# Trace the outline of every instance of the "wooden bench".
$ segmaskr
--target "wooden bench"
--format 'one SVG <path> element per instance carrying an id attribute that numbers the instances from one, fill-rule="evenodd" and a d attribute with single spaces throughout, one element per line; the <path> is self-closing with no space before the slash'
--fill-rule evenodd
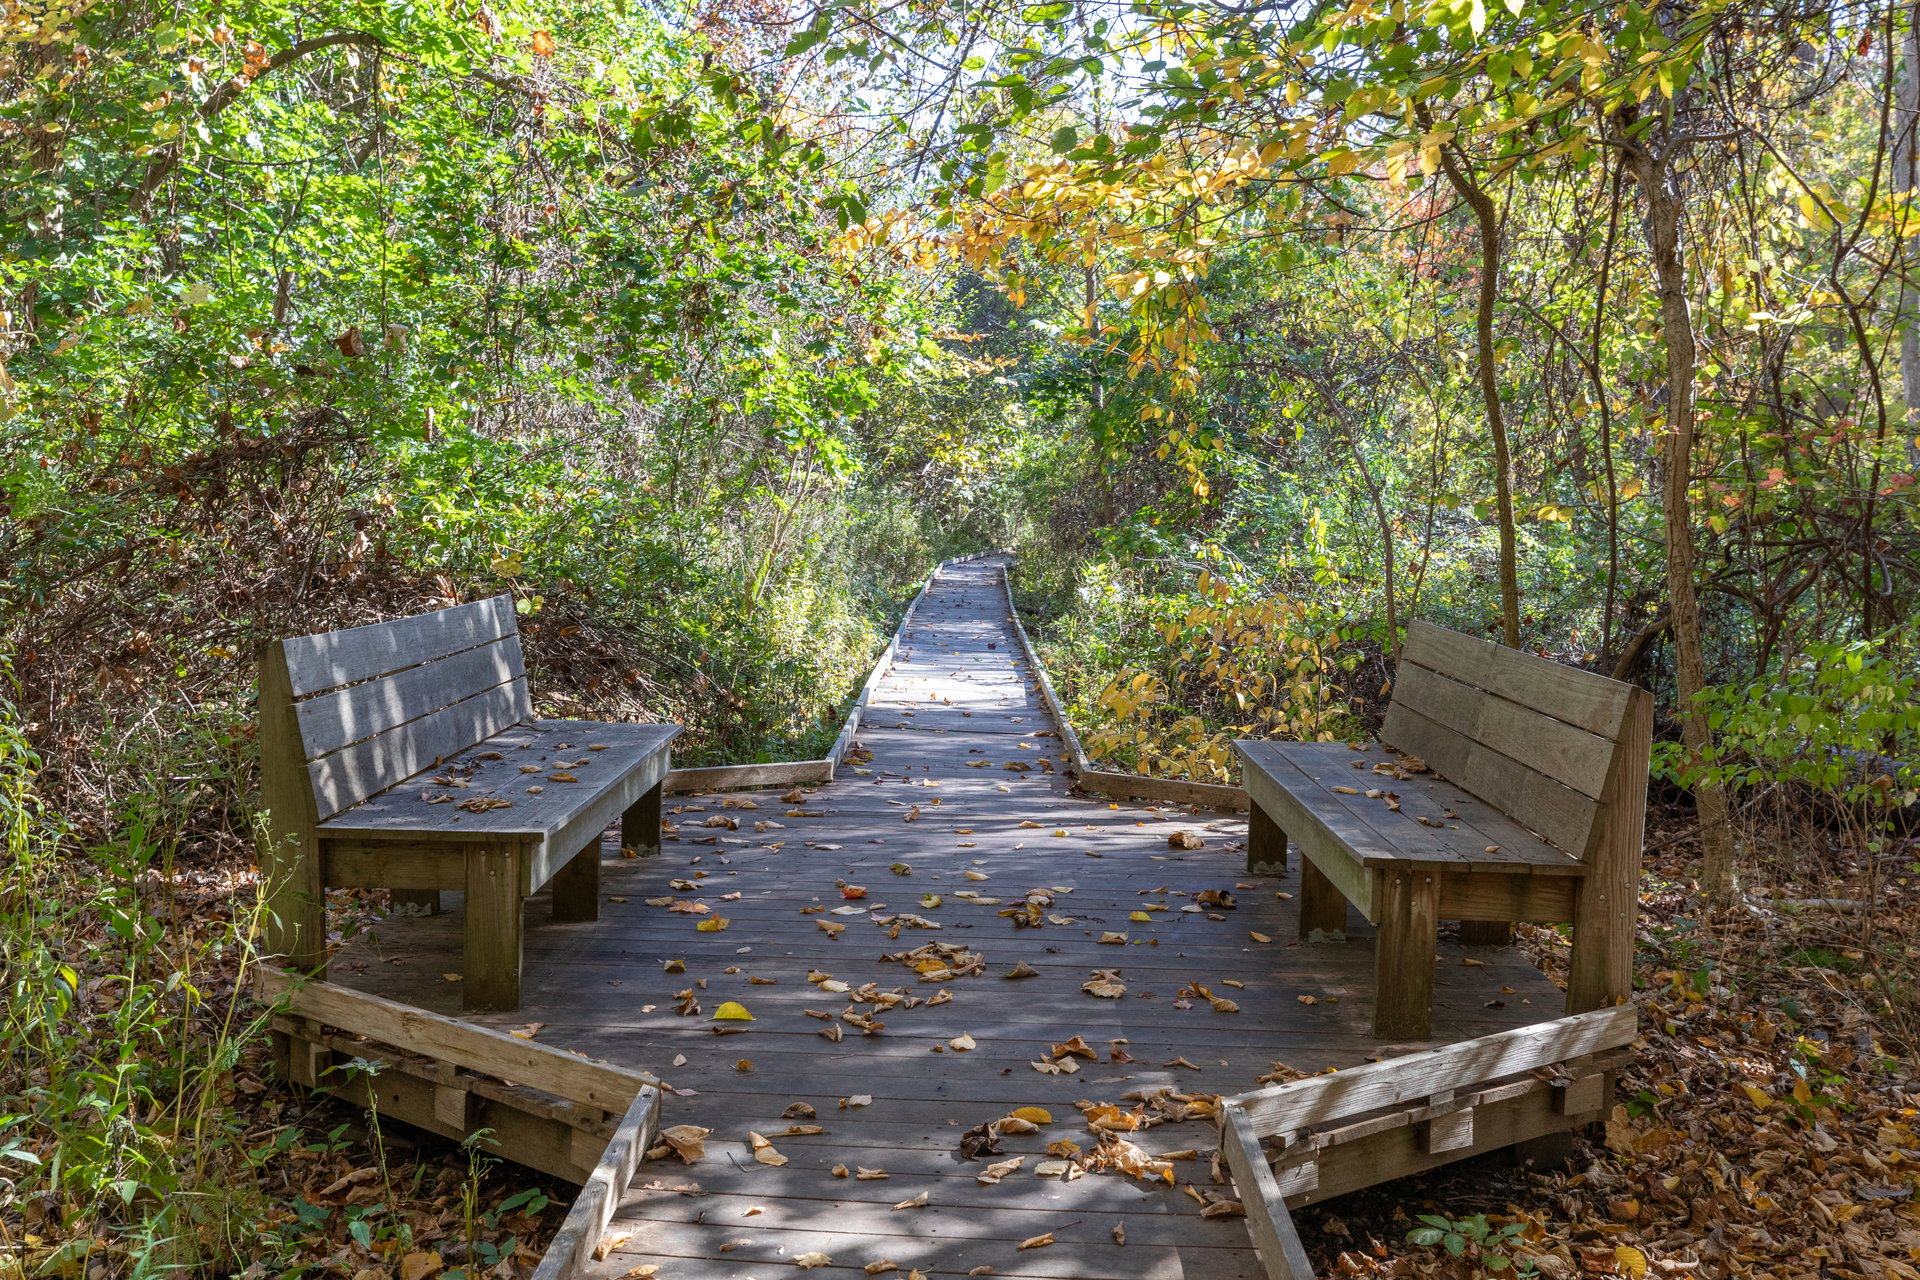
<path id="1" fill-rule="evenodd" d="M 468 1010 L 518 1008 L 525 898 L 551 881 L 553 914 L 568 921 L 598 918 L 600 834 L 616 820 L 628 848 L 658 848 L 662 789 L 679 726 L 533 720 L 512 599 L 505 595 L 428 614 L 272 643 L 261 654 L 258 710 L 262 801 L 269 835 L 260 861 L 270 906 L 267 948 L 299 971 L 325 972 L 324 890 L 329 886 L 393 890 L 396 903 L 437 911 L 440 890 L 465 891 L 463 999 Z"/>
<path id="2" fill-rule="evenodd" d="M 1641 689 L 1418 621 L 1409 628 L 1383 732 L 1384 748 L 1358 749 L 1339 743 L 1236 742 L 1250 801 L 1248 871 L 1284 870 L 1289 838 L 1303 850 L 1299 927 L 1302 938 L 1343 931 L 1349 901 L 1377 928 L 1374 1034 L 1383 1039 L 1426 1039 L 1430 1033 L 1436 929 L 1442 919 L 1462 920 L 1463 942 L 1503 942 L 1513 921 L 1572 923 L 1574 932 L 1567 993 L 1570 1014 L 1613 1004 L 1629 995 L 1651 732 L 1651 698 Z"/>

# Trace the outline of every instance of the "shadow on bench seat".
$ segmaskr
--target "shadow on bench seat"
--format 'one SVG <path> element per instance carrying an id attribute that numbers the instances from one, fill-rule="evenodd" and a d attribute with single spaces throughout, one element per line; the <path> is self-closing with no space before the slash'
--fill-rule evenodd
<path id="1" fill-rule="evenodd" d="M 1628 996 L 1651 733 L 1651 698 L 1641 689 L 1417 621 L 1409 629 L 1383 732 L 1385 748 L 1360 749 L 1337 743 L 1236 742 L 1250 801 L 1248 871 L 1284 870 L 1289 839 L 1303 851 L 1300 926 L 1303 938 L 1343 932 L 1348 902 L 1377 927 L 1375 1034 L 1383 1039 L 1426 1039 L 1430 1032 L 1435 936 L 1441 919 L 1462 921 L 1463 942 L 1504 941 L 1513 921 L 1574 924 L 1568 991 L 1569 1013 L 1605 1006 Z"/>
<path id="2" fill-rule="evenodd" d="M 464 1001 L 468 1009 L 510 1010 L 519 1007 L 523 900 L 551 881 L 555 916 L 590 921 L 598 915 L 600 835 L 617 820 L 628 848 L 658 848 L 662 788 L 678 726 L 533 719 L 512 601 L 505 595 L 435 613 L 269 644 L 262 653 L 259 709 L 263 801 L 270 838 L 260 863 L 270 902 L 269 949 L 300 971 L 325 972 L 324 890 L 329 886 L 392 890 L 396 904 L 437 910 L 440 890 L 465 891 Z"/>

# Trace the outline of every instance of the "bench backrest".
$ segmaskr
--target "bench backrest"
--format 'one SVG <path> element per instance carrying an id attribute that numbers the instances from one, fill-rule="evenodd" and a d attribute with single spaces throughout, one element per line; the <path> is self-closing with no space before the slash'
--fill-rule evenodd
<path id="1" fill-rule="evenodd" d="M 1409 628 L 1382 736 L 1386 744 L 1419 757 L 1449 781 L 1498 808 L 1565 851 L 1586 859 L 1602 835 L 1603 817 L 1616 792 L 1625 807 L 1636 789 L 1644 804 L 1647 717 L 1628 713 L 1647 695 L 1636 687 L 1417 620 Z M 1619 777 L 1632 761 L 1638 761 L 1638 779 Z"/>
<path id="2" fill-rule="evenodd" d="M 512 598 L 503 595 L 414 617 L 279 641 L 298 734 L 298 758 L 304 762 L 318 819 L 328 817 L 532 715 Z"/>

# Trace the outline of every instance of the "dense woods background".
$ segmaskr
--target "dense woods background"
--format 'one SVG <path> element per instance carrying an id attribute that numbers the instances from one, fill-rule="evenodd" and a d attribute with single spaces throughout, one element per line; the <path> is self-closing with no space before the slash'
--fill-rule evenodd
<path id="1" fill-rule="evenodd" d="M 1367 1 L 1282 7 L 1140 3 L 513 4 L 7 1 L 0 13 L 0 649 L 8 658 L 0 774 L 8 853 L 0 897 L 0 1274 L 382 1274 L 427 1239 L 454 1269 L 510 1275 L 542 1231 L 544 1192 L 475 1156 L 402 1147 L 271 1082 L 236 978 L 252 937 L 252 653 L 265 641 L 510 590 L 519 603 L 538 705 L 565 715 L 684 720 L 683 760 L 741 762 L 817 751 L 920 576 L 941 556 L 1003 545 L 1091 750 L 1115 768 L 1228 781 L 1233 736 L 1365 736 L 1388 691 L 1400 627 L 1421 616 L 1647 685 L 1661 706 L 1642 956 L 1651 1043 L 1586 1180 L 1516 1206 L 1441 1188 L 1440 1211 L 1517 1213 L 1544 1270 L 1626 1236 L 1711 1274 L 1912 1275 L 1913 815 L 1920 753 L 1920 416 L 1913 198 L 1920 75 L 1913 9 L 1889 3 Z M 1349 1271 L 1487 1266 L 1408 1245 L 1389 1208 L 1322 1238 Z M 327 1185 L 378 1157 L 380 1195 Z M 1559 938 L 1526 938 L 1551 969 Z"/>

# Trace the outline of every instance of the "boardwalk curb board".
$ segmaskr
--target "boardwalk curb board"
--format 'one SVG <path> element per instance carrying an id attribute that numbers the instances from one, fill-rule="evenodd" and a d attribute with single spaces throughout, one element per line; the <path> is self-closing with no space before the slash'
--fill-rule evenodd
<path id="1" fill-rule="evenodd" d="M 1604 1118 L 1615 1072 L 1636 1035 L 1635 1011 L 1628 1005 L 1573 1016 L 1226 1098 L 1220 1104 L 1221 1147 L 1247 1214 L 1248 1229 L 1270 1280 L 1312 1280 L 1314 1273 L 1291 1222 L 1289 1209 Z"/>

